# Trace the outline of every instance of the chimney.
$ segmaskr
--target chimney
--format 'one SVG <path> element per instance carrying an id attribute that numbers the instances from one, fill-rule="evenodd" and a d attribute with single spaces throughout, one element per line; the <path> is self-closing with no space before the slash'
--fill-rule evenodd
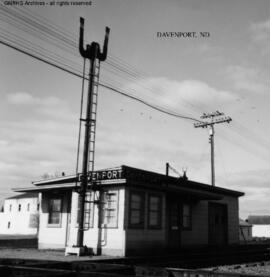
<path id="1" fill-rule="evenodd" d="M 167 161 L 166 166 L 166 176 L 169 176 L 169 163 Z"/>
<path id="2" fill-rule="evenodd" d="M 182 179 L 186 181 L 187 179 L 188 181 L 188 178 L 186 174 L 186 171 L 188 170 L 184 169 L 183 170 L 183 175 Z"/>

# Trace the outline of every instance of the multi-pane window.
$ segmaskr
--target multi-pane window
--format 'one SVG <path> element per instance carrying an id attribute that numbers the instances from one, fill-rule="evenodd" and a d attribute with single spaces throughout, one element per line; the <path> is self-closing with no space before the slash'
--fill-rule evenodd
<path id="1" fill-rule="evenodd" d="M 161 228 L 162 212 L 162 200 L 161 196 L 155 195 L 149 195 L 148 202 L 148 227 L 151 229 L 157 229 Z"/>
<path id="2" fill-rule="evenodd" d="M 12 204 L 10 204 L 9 207 L 9 211 L 12 211 Z"/>
<path id="3" fill-rule="evenodd" d="M 185 229 L 190 229 L 191 227 L 191 206 L 188 204 L 183 204 L 182 209 L 182 227 Z"/>
<path id="4" fill-rule="evenodd" d="M 116 228 L 118 225 L 118 191 L 114 190 L 116 191 L 111 191 L 103 192 L 101 197 L 102 199 L 103 208 L 102 211 L 102 218 L 101 223 L 102 221 L 102 226 L 105 227 Z"/>
<path id="5" fill-rule="evenodd" d="M 129 227 L 134 228 L 143 228 L 144 226 L 144 206 L 145 198 L 144 193 L 138 192 L 132 192 L 131 190 L 130 195 L 130 200 L 129 219 Z"/>
<path id="6" fill-rule="evenodd" d="M 21 209 L 21 204 L 19 204 L 18 206 L 18 210 L 20 213 Z"/>
<path id="7" fill-rule="evenodd" d="M 59 225 L 60 225 L 61 219 L 61 208 L 62 202 L 61 198 L 51 198 L 53 199 L 49 199 L 48 216 L 48 224 Z"/>
<path id="8" fill-rule="evenodd" d="M 94 200 L 94 193 L 88 191 L 85 196 L 84 215 L 84 227 L 85 229 L 89 228 L 93 228 L 93 224 Z M 78 200 L 77 219 L 77 224 L 79 224 L 79 220 L 81 215 L 80 213 L 81 213 L 80 207 L 81 199 L 80 196 Z"/>

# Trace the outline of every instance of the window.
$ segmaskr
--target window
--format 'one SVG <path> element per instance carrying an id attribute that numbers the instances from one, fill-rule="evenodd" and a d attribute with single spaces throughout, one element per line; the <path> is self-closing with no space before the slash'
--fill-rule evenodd
<path id="1" fill-rule="evenodd" d="M 129 218 L 129 227 L 132 228 L 144 228 L 144 207 L 145 197 L 144 193 L 138 192 L 132 192 L 131 190 L 130 195 L 130 199 Z"/>
<path id="2" fill-rule="evenodd" d="M 188 204 L 183 204 L 182 213 L 182 225 L 183 229 L 191 229 L 191 206 Z"/>
<path id="3" fill-rule="evenodd" d="M 9 220 L 7 228 L 9 229 L 11 226 L 11 222 Z"/>
<path id="4" fill-rule="evenodd" d="M 21 204 L 19 204 L 18 206 L 18 210 L 20 213 L 21 209 Z"/>
<path id="5" fill-rule="evenodd" d="M 28 203 L 27 206 L 27 211 L 30 211 L 30 203 Z"/>
<path id="6" fill-rule="evenodd" d="M 108 192 L 104 192 L 102 196 L 103 207 L 102 212 L 102 221 L 101 219 L 102 224 L 104 227 L 117 228 L 118 224 L 118 191 L 106 191 Z"/>
<path id="7" fill-rule="evenodd" d="M 12 211 L 12 204 L 10 204 L 9 207 L 9 211 Z"/>
<path id="8" fill-rule="evenodd" d="M 40 208 L 40 204 L 38 202 L 37 206 L 37 210 L 38 212 Z"/>
<path id="9" fill-rule="evenodd" d="M 61 198 L 51 198 L 53 199 L 49 199 L 49 206 L 48 224 L 56 225 L 60 225 L 61 219 L 61 205 L 62 203 Z"/>
<path id="10" fill-rule="evenodd" d="M 153 229 L 159 229 L 161 228 L 162 210 L 162 200 L 161 196 L 155 195 L 149 195 L 148 202 L 148 228 Z"/>
<path id="11" fill-rule="evenodd" d="M 93 204 L 94 198 L 94 193 L 90 192 L 86 192 L 85 200 L 84 219 L 84 227 L 85 229 L 89 228 L 93 228 L 93 219 L 94 213 L 93 215 L 94 207 L 94 202 Z M 79 224 L 80 212 L 80 205 L 81 199 L 79 195 L 78 201 L 77 218 L 77 224 Z"/>

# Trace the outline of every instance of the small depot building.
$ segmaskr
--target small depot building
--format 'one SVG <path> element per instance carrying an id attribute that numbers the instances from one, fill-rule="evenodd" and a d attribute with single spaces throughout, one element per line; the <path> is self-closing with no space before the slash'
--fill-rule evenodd
<path id="1" fill-rule="evenodd" d="M 219 187 L 215 187 L 189 180 L 185 177 L 177 178 L 126 166 L 118 167 L 94 172 L 92 178 L 98 189 L 95 193 L 89 188 L 86 198 L 84 221 L 84 244 L 95 254 L 98 250 L 104 255 L 124 256 L 155 252 L 155 253 L 170 249 L 175 250 L 186 247 L 203 246 L 225 246 L 239 243 L 239 208 L 238 199 L 244 193 Z M 38 243 L 40 249 L 53 248 L 58 249 L 75 246 L 77 241 L 78 229 L 78 196 L 76 184 L 76 176 L 65 176 L 58 178 L 34 182 L 34 187 L 18 190 L 26 192 L 39 192 L 41 204 Z M 100 198 L 102 204 L 97 206 L 94 201 L 96 197 Z"/>

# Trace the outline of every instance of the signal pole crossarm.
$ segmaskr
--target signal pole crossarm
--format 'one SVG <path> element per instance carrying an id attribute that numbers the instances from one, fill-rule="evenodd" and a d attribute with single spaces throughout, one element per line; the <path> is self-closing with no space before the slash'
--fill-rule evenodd
<path id="1" fill-rule="evenodd" d="M 225 116 L 223 115 L 225 114 L 218 111 L 215 112 L 206 114 L 205 112 L 201 117 L 203 119 L 209 118 L 211 119 L 210 123 L 209 121 L 202 121 L 194 124 L 194 127 L 197 128 L 205 128 L 210 127 L 209 141 L 211 146 L 211 185 L 214 186 L 215 186 L 215 163 L 214 144 L 214 137 L 215 133 L 214 126 L 215 124 L 226 123 L 226 122 L 229 123 L 232 121 L 231 117 Z"/>

